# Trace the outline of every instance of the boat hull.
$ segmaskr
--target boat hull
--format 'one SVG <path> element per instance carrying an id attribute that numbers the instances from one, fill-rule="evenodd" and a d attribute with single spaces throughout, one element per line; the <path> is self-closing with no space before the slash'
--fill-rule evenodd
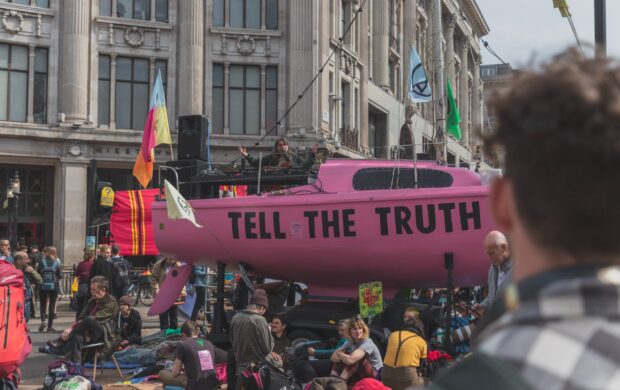
<path id="1" fill-rule="evenodd" d="M 239 198 L 190 200 L 198 221 L 205 228 L 196 228 L 188 220 L 171 220 L 167 218 L 165 202 L 154 202 L 153 207 L 153 226 L 156 243 L 161 253 L 194 263 L 214 264 L 219 261 L 233 267 L 245 262 L 256 275 L 303 282 L 313 286 L 355 288 L 360 282 L 381 281 L 386 289 L 446 286 L 447 275 L 444 265 L 444 254 L 454 254 L 454 282 L 456 286 L 484 285 L 489 265 L 482 244 L 485 235 L 495 228 L 489 209 L 488 186 L 471 186 L 458 188 L 383 190 L 345 193 L 274 196 L 268 195 Z"/>

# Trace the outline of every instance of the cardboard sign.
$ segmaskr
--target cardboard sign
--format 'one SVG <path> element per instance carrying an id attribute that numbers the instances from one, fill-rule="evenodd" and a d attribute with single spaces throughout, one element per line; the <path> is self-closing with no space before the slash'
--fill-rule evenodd
<path id="1" fill-rule="evenodd" d="M 382 312 L 383 308 L 382 282 L 370 282 L 370 283 L 359 284 L 359 301 L 360 317 L 365 318 L 376 315 Z"/>
<path id="2" fill-rule="evenodd" d="M 103 187 L 101 191 L 100 203 L 99 203 L 101 207 L 113 207 L 114 203 L 114 194 L 115 196 L 113 189 L 110 187 Z"/>

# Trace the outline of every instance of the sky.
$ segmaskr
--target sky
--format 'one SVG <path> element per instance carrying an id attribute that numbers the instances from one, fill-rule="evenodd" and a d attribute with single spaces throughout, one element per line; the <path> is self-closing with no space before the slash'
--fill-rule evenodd
<path id="1" fill-rule="evenodd" d="M 553 7 L 553 0 L 476 0 L 491 30 L 489 34 L 483 38 L 503 60 L 509 63 L 515 68 L 526 66 L 532 62 L 538 63 L 561 51 L 567 47 L 576 43 L 567 18 L 561 17 L 559 10 Z M 593 45 L 594 39 L 594 0 L 567 0 L 578 35 L 582 45 L 587 44 Z M 620 14 L 620 0 L 606 0 L 607 24 L 607 54 L 620 59 L 620 23 L 613 23 Z M 482 60 L 483 64 L 492 64 L 500 62 L 481 46 Z"/>

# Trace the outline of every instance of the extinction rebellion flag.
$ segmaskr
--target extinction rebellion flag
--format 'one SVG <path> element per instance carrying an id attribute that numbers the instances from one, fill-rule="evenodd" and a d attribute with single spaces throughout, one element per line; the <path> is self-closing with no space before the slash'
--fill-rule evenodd
<path id="1" fill-rule="evenodd" d="M 410 63 L 408 89 L 408 97 L 415 103 L 432 101 L 432 94 L 431 87 L 428 81 L 420 58 L 415 48 L 411 46 Z"/>

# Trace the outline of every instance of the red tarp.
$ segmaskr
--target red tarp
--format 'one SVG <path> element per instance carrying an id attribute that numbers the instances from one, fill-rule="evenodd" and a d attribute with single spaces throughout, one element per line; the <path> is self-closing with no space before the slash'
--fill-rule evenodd
<path id="1" fill-rule="evenodd" d="M 151 206 L 155 198 L 159 191 L 158 189 L 147 189 L 149 190 L 126 191 L 121 191 L 115 192 L 114 204 L 110 223 L 111 243 L 119 245 L 121 250 L 121 254 L 126 256 L 145 255 L 157 255 L 159 252 L 155 244 L 153 235 Z"/>

